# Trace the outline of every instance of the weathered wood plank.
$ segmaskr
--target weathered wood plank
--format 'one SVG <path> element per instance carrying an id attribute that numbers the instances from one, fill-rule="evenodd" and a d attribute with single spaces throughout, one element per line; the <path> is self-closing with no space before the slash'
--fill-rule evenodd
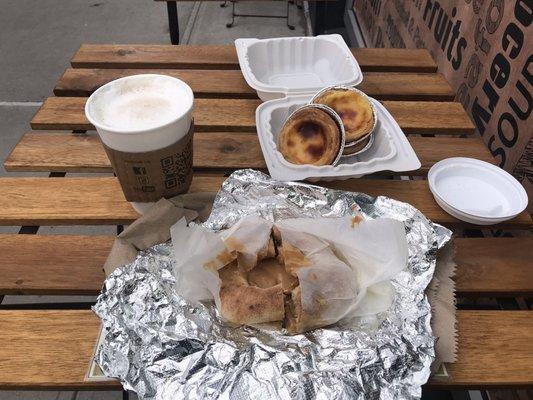
<path id="1" fill-rule="evenodd" d="M 68 68 L 60 78 L 54 90 L 55 96 L 88 96 L 99 87 L 115 79 L 138 74 L 163 74 L 178 78 L 188 83 L 193 90 L 197 98 L 257 98 L 255 90 L 248 86 L 241 72 L 237 70 L 214 70 L 210 71 L 200 70 L 144 69 L 78 69 Z M 429 73 L 412 73 L 370 72 L 365 74 L 364 80 L 358 87 L 367 94 L 380 100 L 396 100 L 453 101 L 455 94 L 452 88 L 441 74 Z"/>
<path id="2" fill-rule="evenodd" d="M 99 139 L 95 133 L 81 134 L 73 134 L 66 132 L 33 131 L 25 134 L 3 164 L 7 171 L 85 172 L 112 172 L 112 168 Z M 230 171 L 241 168 L 267 169 L 256 133 L 220 132 L 197 132 L 194 138 L 194 169 L 202 170 Z M 441 137 L 408 137 L 422 164 L 420 169 L 408 174 L 425 175 L 434 163 L 449 157 L 470 157 L 493 163 L 494 159 L 481 139 L 477 137 L 467 138 Z"/>
<path id="3" fill-rule="evenodd" d="M 112 177 L 78 178 L 43 178 L 21 177 L 19 178 L 0 178 L 0 225 L 77 225 L 124 224 L 131 223 L 138 216 L 131 206 L 126 202 L 117 179 Z M 327 182 L 324 186 L 345 190 L 367 193 L 374 196 L 383 195 L 412 204 L 433 221 L 453 227 L 470 225 L 456 219 L 443 211 L 435 202 L 429 190 L 427 181 L 417 180 L 411 181 L 364 179 L 349 179 L 351 180 Z M 221 176 L 195 176 L 190 191 L 194 192 L 205 191 L 216 192 L 225 178 Z M 495 227 L 531 228 L 531 216 L 524 212 L 515 218 L 498 225 Z"/>
<path id="4" fill-rule="evenodd" d="M 473 134 L 474 126 L 460 104 L 453 102 L 421 102 L 385 101 L 383 103 L 405 133 L 436 134 Z M 255 110 L 261 101 L 249 99 L 195 99 L 195 105 L 194 114 L 196 131 L 236 131 L 247 132 L 255 130 Z M 94 128 L 85 117 L 84 109 L 86 98 L 80 97 L 49 97 L 43 104 L 31 121 L 32 128 L 50 130 L 60 129 L 69 130 L 90 130 Z"/>
<path id="5" fill-rule="evenodd" d="M 218 131 L 222 130 L 233 131 L 246 131 L 255 130 L 255 111 L 260 102 L 259 100 L 227 99 L 195 99 L 194 109 L 195 131 Z M 56 129 L 79 130 L 89 130 L 94 128 L 85 117 L 84 108 L 87 99 L 82 97 L 50 97 L 44 103 L 32 120 L 31 125 L 33 129 Z"/>
<path id="6" fill-rule="evenodd" d="M 15 311 L 0 310 L 0 330 L 2 338 L 7 345 L 0 347 L 0 390 L 19 389 L 81 389 L 120 390 L 121 386 L 117 381 L 105 382 L 88 382 L 84 379 L 90 363 L 100 326 L 100 319 L 89 310 L 78 311 L 66 310 Z"/>
<path id="7" fill-rule="evenodd" d="M 246 82 L 240 70 L 189 70 L 183 69 L 179 70 L 165 69 L 101 69 L 67 68 L 54 88 L 54 94 L 58 96 L 85 97 L 89 95 L 101 86 L 115 79 L 138 74 L 163 74 L 178 78 L 186 82 L 192 89 L 196 98 L 244 98 L 257 99 L 257 93 Z"/>
<path id="8" fill-rule="evenodd" d="M 453 386 L 465 388 L 508 387 L 531 387 L 533 383 L 533 311 L 457 311 L 458 343 L 457 363 L 446 365 L 452 379 L 431 379 L 431 386 L 438 387 L 448 387 Z"/>
<path id="9" fill-rule="evenodd" d="M 125 199 L 117 179 L 112 177 L 84 178 L 0 178 L 0 225 L 100 225 L 104 224 L 113 225 L 130 223 L 138 217 L 137 213 Z M 189 192 L 217 191 L 223 180 L 223 176 L 207 177 L 194 178 Z"/>
<path id="10" fill-rule="evenodd" d="M 475 129 L 473 124 L 464 110 L 461 104 L 456 102 L 402 102 L 384 101 L 383 104 L 393 117 L 405 133 L 430 134 L 446 134 L 450 135 L 461 134 L 473 134 Z"/>
<path id="11" fill-rule="evenodd" d="M 117 381 L 105 382 L 87 382 L 84 378 L 99 330 L 100 320 L 90 310 L 38 310 L 2 310 L 0 314 L 0 331 L 5 342 L 10 345 L 0 347 L 0 359 L 7 361 L 0 364 L 0 389 L 79 389 L 84 390 L 99 389 L 118 390 L 122 388 Z M 452 377 L 448 379 L 431 379 L 428 387 L 462 388 L 528 386 L 533 385 L 533 311 L 458 311 L 458 362 L 447 367 Z"/>
<path id="12" fill-rule="evenodd" d="M 167 45 L 83 44 L 71 59 L 71 65 L 75 68 L 162 68 L 185 69 L 240 69 L 234 45 L 181 45 L 177 46 Z M 424 49 L 387 49 L 360 48 L 351 50 L 364 72 L 376 71 L 417 72 L 436 72 L 438 67 L 428 51 Z"/>
<path id="13" fill-rule="evenodd" d="M 76 134 L 61 132 L 34 131 L 25 134 L 4 163 L 6 170 L 11 171 L 54 171 L 77 172 L 112 172 L 110 162 L 96 133 Z M 201 170 L 230 171 L 241 168 L 248 168 L 265 169 L 266 166 L 256 133 L 224 132 L 196 132 L 194 138 L 194 169 Z"/>
<path id="14" fill-rule="evenodd" d="M 4 254 L 0 267 L 0 295 L 38 294 L 43 295 L 95 295 L 99 294 L 104 279 L 103 264 L 108 255 L 114 240 L 114 236 L 43 235 L 31 235 L 8 234 L 0 236 L 0 254 Z"/>
<path id="15" fill-rule="evenodd" d="M 0 235 L 0 254 L 4 254 L 4 259 L 0 266 L 0 295 L 99 295 L 104 278 L 103 266 L 113 242 L 114 236 L 29 235 Z M 533 237 L 517 238 L 455 238 L 457 249 L 455 259 L 457 263 L 456 290 L 457 296 L 470 297 L 496 297 L 533 296 Z"/>
<path id="16" fill-rule="evenodd" d="M 514 238 L 493 238 L 459 239 L 455 241 L 457 248 L 455 259 L 458 266 L 455 278 L 458 294 L 466 296 L 479 296 L 509 297 L 533 296 L 533 237 L 518 237 Z"/>

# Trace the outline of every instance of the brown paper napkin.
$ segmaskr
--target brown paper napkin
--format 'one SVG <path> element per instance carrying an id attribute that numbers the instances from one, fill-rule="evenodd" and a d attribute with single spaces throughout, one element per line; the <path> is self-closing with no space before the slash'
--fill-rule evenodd
<path id="1" fill-rule="evenodd" d="M 118 267 L 133 262 L 139 251 L 170 239 L 170 227 L 184 216 L 189 222 L 195 219 L 205 221 L 209 215 L 216 193 L 196 193 L 182 195 L 169 199 L 161 199 L 143 215 L 123 231 L 116 239 L 104 266 L 106 277 Z M 452 279 L 455 272 L 455 264 L 453 260 L 454 252 L 453 244 L 449 244 L 439 252 L 434 276 L 426 291 L 432 310 L 432 330 L 437 339 L 435 346 L 436 358 L 432 366 L 432 372 L 437 371 L 441 364 L 455 362 L 456 358 L 456 344 L 455 285 Z"/>
<path id="2" fill-rule="evenodd" d="M 170 199 L 162 199 L 155 203 L 149 210 L 130 225 L 116 238 L 109 255 L 104 265 L 104 269 L 106 276 L 112 273 L 116 268 L 134 261 L 139 251 L 144 250 L 156 244 L 163 243 L 170 239 L 170 227 L 183 217 L 189 222 L 197 218 L 202 221 L 206 219 L 210 212 L 216 193 L 195 193 L 178 196 Z"/>
<path id="3" fill-rule="evenodd" d="M 452 278 L 455 274 L 456 265 L 453 259 L 455 254 L 455 248 L 452 241 L 439 251 L 434 275 L 432 280 L 426 291 L 432 310 L 432 319 L 431 324 L 433 332 L 436 338 L 435 349 L 436 357 L 432 365 L 431 369 L 434 374 L 440 367 L 443 363 L 452 363 L 456 361 L 457 345 L 456 318 L 455 291 L 455 283 Z"/>

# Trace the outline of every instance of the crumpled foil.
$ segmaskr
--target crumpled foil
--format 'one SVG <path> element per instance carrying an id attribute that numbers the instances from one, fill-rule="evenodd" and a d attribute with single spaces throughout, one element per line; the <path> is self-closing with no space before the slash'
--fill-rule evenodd
<path id="1" fill-rule="evenodd" d="M 190 304 L 174 292 L 174 285 L 172 248 L 170 243 L 157 245 L 141 253 L 133 263 L 117 269 L 107 278 L 102 293 L 93 309 L 103 321 L 103 343 L 97 352 L 96 360 L 106 375 L 120 379 L 125 388 L 136 392 L 140 398 L 150 399 L 412 399 L 421 397 L 421 385 L 427 381 L 434 356 L 434 337 L 430 326 L 431 310 L 424 292 L 432 277 L 436 261 L 436 253 L 451 237 L 450 231 L 430 221 L 410 205 L 385 197 L 374 198 L 365 194 L 333 190 L 301 183 L 273 181 L 265 174 L 252 170 L 240 170 L 232 174 L 224 183 L 205 226 L 214 230 L 226 229 L 244 216 L 253 213 L 274 220 L 290 217 L 337 216 L 353 215 L 358 210 L 366 218 L 390 217 L 403 221 L 406 229 L 409 252 L 407 268 L 392 281 L 397 293 L 389 310 L 376 316 L 355 319 L 295 336 L 287 336 L 278 331 L 244 326 L 236 328 L 222 323 L 213 304 Z"/>

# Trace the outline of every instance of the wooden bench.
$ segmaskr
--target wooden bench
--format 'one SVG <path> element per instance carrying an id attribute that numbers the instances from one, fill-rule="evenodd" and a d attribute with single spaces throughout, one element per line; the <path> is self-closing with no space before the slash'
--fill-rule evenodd
<path id="1" fill-rule="evenodd" d="M 214 70 L 206 77 L 205 70 L 193 69 L 159 69 L 155 68 L 133 69 L 123 69 L 67 68 L 54 88 L 54 95 L 59 96 L 88 96 L 97 88 L 113 80 L 134 74 L 155 73 L 169 75 L 186 81 L 194 91 L 196 98 L 220 98 L 257 99 L 257 94 L 246 82 L 240 70 Z M 367 72 L 359 88 L 373 97 L 382 100 L 421 101 L 453 101 L 455 94 L 448 83 L 441 74 L 417 72 L 410 73 L 388 72 Z"/>
<path id="2" fill-rule="evenodd" d="M 395 101 L 383 101 L 384 105 L 396 120 L 405 133 L 416 134 L 445 134 L 454 135 L 473 134 L 474 127 L 464 112 L 460 103 L 448 102 Z M 195 100 L 195 131 L 216 131 L 249 132 L 255 130 L 255 111 L 261 100 L 245 99 L 226 99 L 200 98 Z M 31 121 L 31 128 L 36 129 L 90 130 L 94 128 L 85 117 L 84 109 L 86 97 L 48 97 Z"/>
<path id="3" fill-rule="evenodd" d="M 113 177 L 76 177 L 68 178 L 21 177 L 13 178 L 0 178 L 0 185 L 3 189 L 0 193 L 0 225 L 105 225 L 128 224 L 134 221 L 138 215 L 124 197 L 117 179 Z M 435 222 L 454 228 L 466 227 L 470 225 L 455 218 L 443 211 L 434 200 L 429 190 L 427 180 L 408 180 L 349 179 L 342 181 L 325 182 L 321 185 L 332 188 L 367 193 L 374 196 L 383 195 L 412 204 Z M 193 179 L 190 192 L 200 192 L 205 191 L 216 192 L 225 178 L 222 174 L 214 172 L 209 175 L 196 174 Z M 519 228 L 526 229 L 531 227 L 531 217 L 524 212 L 511 220 L 495 226 L 499 228 Z"/>
<path id="4" fill-rule="evenodd" d="M 254 111 L 260 100 L 241 77 L 234 46 L 82 45 L 54 89 L 55 96 L 46 100 L 31 122 L 33 130 L 26 133 L 3 164 L 8 171 L 50 172 L 60 176 L 66 172 L 111 172 L 110 164 L 95 133 L 74 133 L 70 131 L 93 129 L 82 112 L 86 97 L 102 84 L 118 77 L 144 72 L 159 72 L 182 78 L 191 84 L 196 96 L 195 121 L 196 125 L 194 160 L 195 175 L 191 191 L 217 191 L 228 172 L 241 168 L 266 169 L 255 131 Z M 474 126 L 458 103 L 454 103 L 451 88 L 436 71 L 436 66 L 426 50 L 353 49 L 365 75 L 363 89 L 383 102 L 398 121 L 422 162 L 422 168 L 405 174 L 417 180 L 402 180 L 392 173 L 383 173 L 367 178 L 325 183 L 330 187 L 388 196 L 411 203 L 434 221 L 451 227 L 457 235 L 457 295 L 476 301 L 487 297 L 508 298 L 533 296 L 533 241 L 532 237 L 496 238 L 461 238 L 464 229 L 476 228 L 446 214 L 434 202 L 424 178 L 434 162 L 453 156 L 473 157 L 490 162 L 494 161 L 481 139 L 474 135 Z M 0 375 L 0 389 L 118 390 L 122 387 L 116 382 L 86 382 L 84 378 L 99 329 L 99 320 L 90 310 L 78 309 L 8 309 L 0 310 L 0 333 L 9 345 L 0 349 Z M 113 240 L 113 236 L 35 235 L 11 235 L 0 235 L 0 253 L 4 259 L 0 266 L 0 295 L 96 295 L 104 279 L 102 266 Z M 451 378 L 432 378 L 427 387 L 448 388 L 533 387 L 533 310 L 491 310 L 475 309 L 458 311 L 459 352 L 457 363 L 448 366 Z M 138 215 L 125 200 L 115 177 L 96 176 L 90 177 L 0 177 L 0 225 L 24 226 L 57 225 L 119 225 L 131 223 Z M 516 218 L 492 229 L 531 230 L 531 216 L 523 213 Z"/>
<path id="5" fill-rule="evenodd" d="M 71 59 L 71 68 L 122 69 L 140 69 L 145 68 L 168 69 L 200 69 L 213 71 L 222 70 L 240 70 L 235 47 L 230 45 L 194 45 L 180 46 L 156 45 L 83 44 Z M 423 49 L 390 49 L 356 48 L 351 50 L 358 62 L 363 72 L 437 72 L 437 66 L 428 51 Z"/>

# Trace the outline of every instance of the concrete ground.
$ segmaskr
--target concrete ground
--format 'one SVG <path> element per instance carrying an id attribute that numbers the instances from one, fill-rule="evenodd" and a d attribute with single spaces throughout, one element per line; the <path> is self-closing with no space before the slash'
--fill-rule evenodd
<path id="1" fill-rule="evenodd" d="M 3 167 L 3 162 L 24 132 L 30 129 L 29 122 L 43 100 L 51 95 L 55 83 L 69 63 L 70 58 L 82 43 L 151 43 L 170 44 L 165 3 L 146 0 L 2 0 L 0 7 L 0 159 L 0 176 L 41 175 L 47 174 L 23 174 L 7 173 Z M 227 29 L 224 24 L 230 21 L 231 5 L 221 9 L 220 2 L 186 2 L 178 3 L 181 44 L 230 44 L 238 37 L 255 37 L 300 36 L 306 34 L 303 13 L 294 6 L 290 6 L 291 23 L 297 27 L 294 31 L 288 30 L 283 19 L 257 18 L 236 18 L 234 27 Z M 121 392 L 36 392 L 0 391 L 0 400 L 98 400 L 122 399 Z M 237 12 L 242 13 L 284 14 L 286 6 L 285 2 L 262 1 L 237 4 Z M 115 234 L 115 227 L 44 227 L 39 229 L 39 234 Z M 46 296 L 5 296 L 3 303 L 77 301 L 91 301 L 90 297 L 61 298 Z M 19 227 L 0 227 L 0 233 L 17 233 Z"/>

